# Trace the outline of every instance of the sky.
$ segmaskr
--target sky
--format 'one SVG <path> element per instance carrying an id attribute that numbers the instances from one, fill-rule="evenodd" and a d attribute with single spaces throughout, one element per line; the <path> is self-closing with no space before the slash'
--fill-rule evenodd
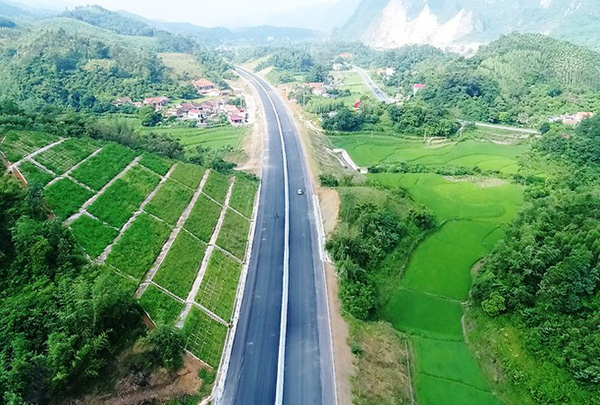
<path id="1" fill-rule="evenodd" d="M 204 26 L 222 26 L 235 27 L 273 23 L 268 17 L 279 13 L 292 12 L 297 9 L 314 4 L 335 3 L 337 0 L 165 0 L 50 0 L 14 0 L 12 1 L 31 6 L 58 9 L 67 7 L 71 8 L 79 5 L 98 4 L 110 10 L 125 10 L 147 18 L 163 20 L 174 22 L 187 22 Z"/>

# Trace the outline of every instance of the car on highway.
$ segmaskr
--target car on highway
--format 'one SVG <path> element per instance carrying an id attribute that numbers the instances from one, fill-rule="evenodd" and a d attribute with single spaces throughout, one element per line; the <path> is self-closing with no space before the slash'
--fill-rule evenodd
<path id="1" fill-rule="evenodd" d="M 297 190 L 297 194 L 299 195 L 303 195 L 304 193 L 304 192 L 301 188 Z"/>

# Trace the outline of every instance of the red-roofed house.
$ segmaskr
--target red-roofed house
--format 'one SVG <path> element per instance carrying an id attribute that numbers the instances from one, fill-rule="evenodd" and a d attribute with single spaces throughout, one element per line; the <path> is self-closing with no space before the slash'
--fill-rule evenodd
<path id="1" fill-rule="evenodd" d="M 353 57 L 353 54 L 351 53 L 346 52 L 344 53 L 340 53 L 338 56 L 341 58 L 345 59 L 349 59 Z"/>
<path id="2" fill-rule="evenodd" d="M 244 118 L 241 116 L 237 114 L 230 114 L 228 117 L 231 124 L 235 125 L 238 124 L 238 125 L 243 123 L 244 122 Z"/>
<path id="3" fill-rule="evenodd" d="M 160 109 L 166 105 L 170 100 L 169 98 L 162 96 L 158 97 L 156 97 L 146 98 L 143 103 L 146 105 L 150 105 L 154 107 L 156 109 Z"/>
<path id="4" fill-rule="evenodd" d="M 130 104 L 132 103 L 132 99 L 129 97 L 122 97 L 115 99 L 112 104 L 118 107 L 122 106 L 126 104 Z"/>
<path id="5" fill-rule="evenodd" d="M 314 82 L 312 83 L 306 83 L 306 86 L 310 88 L 313 95 L 319 96 L 323 95 L 324 91 L 324 83 Z"/>
<path id="6" fill-rule="evenodd" d="M 418 83 L 413 85 L 413 95 L 415 95 L 421 90 L 426 87 L 426 85 L 421 83 Z"/>
<path id="7" fill-rule="evenodd" d="M 202 94 L 203 93 L 208 92 L 215 89 L 215 85 L 211 82 L 208 80 L 204 78 L 201 79 L 192 81 L 192 84 L 198 92 Z"/>

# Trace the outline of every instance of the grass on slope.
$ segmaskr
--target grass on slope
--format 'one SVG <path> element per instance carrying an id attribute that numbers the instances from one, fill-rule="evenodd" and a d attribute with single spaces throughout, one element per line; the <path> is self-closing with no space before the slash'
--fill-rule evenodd
<path id="1" fill-rule="evenodd" d="M 153 321 L 158 327 L 163 326 L 173 326 L 184 308 L 184 304 L 176 300 L 170 296 L 162 292 L 160 289 L 153 285 L 149 285 L 140 299 L 140 303 Z"/>
<path id="2" fill-rule="evenodd" d="M 228 178 L 215 170 L 211 170 L 211 171 L 203 189 L 203 193 L 204 193 L 218 202 L 223 204 L 225 200 L 229 185 Z"/>
<path id="3" fill-rule="evenodd" d="M 239 279 L 241 272 L 242 264 L 232 259 L 220 250 L 215 249 L 212 253 L 208 266 L 201 285 L 195 300 L 227 322 L 231 320 Z"/>
<path id="4" fill-rule="evenodd" d="M 183 331 L 186 341 L 186 348 L 201 359 L 214 368 L 218 367 L 224 345 L 227 332 L 227 327 L 215 321 L 202 311 L 196 307 L 192 307 L 192 309 L 184 324 Z"/>
<path id="5" fill-rule="evenodd" d="M 217 245 L 226 250 L 241 260 L 244 259 L 250 223 L 247 219 L 228 208 L 225 218 L 217 239 Z"/>
<path id="6" fill-rule="evenodd" d="M 34 159 L 55 173 L 61 175 L 94 152 L 98 147 L 94 142 L 89 139 L 70 138 L 37 156 Z"/>
<path id="7" fill-rule="evenodd" d="M 155 155 L 148 153 L 144 153 L 141 157 L 140 164 L 160 175 L 164 176 L 172 166 L 172 162 Z"/>
<path id="8" fill-rule="evenodd" d="M 158 191 L 145 207 L 145 211 L 162 219 L 171 225 L 175 225 L 192 198 L 194 192 L 190 189 L 172 180 L 168 180 L 160 186 Z"/>
<path id="9" fill-rule="evenodd" d="M 51 181 L 54 177 L 50 174 L 42 170 L 33 163 L 29 161 L 25 161 L 19 165 L 18 169 L 25 178 L 29 186 L 37 185 L 38 186 L 44 186 Z"/>
<path id="10" fill-rule="evenodd" d="M 123 235 L 119 242 L 114 247 L 107 259 L 107 263 L 117 268 L 123 272 L 136 278 L 141 278 L 151 266 L 154 261 L 160 252 L 163 245 L 166 241 L 171 231 L 170 227 L 146 214 L 141 214 L 133 223 Z"/>
<path id="11" fill-rule="evenodd" d="M 4 139 L 0 144 L 0 151 L 5 155 L 9 162 L 14 163 L 37 150 L 58 140 L 56 136 L 40 132 L 28 131 L 9 131 L 4 135 Z M 2 136 L 0 134 L 0 140 L 2 140 Z"/>
<path id="12" fill-rule="evenodd" d="M 258 186 L 258 182 L 248 179 L 243 176 L 236 176 L 234 185 L 230 199 L 229 206 L 243 214 L 248 218 L 252 216 L 254 201 Z"/>
<path id="13" fill-rule="evenodd" d="M 60 219 L 65 219 L 77 212 L 84 203 L 93 196 L 93 193 L 70 180 L 65 178 L 60 180 L 44 189 L 44 196 L 50 207 L 55 214 Z"/>
<path id="14" fill-rule="evenodd" d="M 129 170 L 125 175 L 116 181 L 88 208 L 88 212 L 115 227 L 120 228 L 125 224 L 151 191 L 158 185 L 160 178 L 154 173 L 146 169 L 136 165 Z"/>
<path id="15" fill-rule="evenodd" d="M 70 227 L 75 238 L 84 248 L 91 258 L 97 258 L 104 250 L 118 235 L 118 231 L 101 223 L 101 222 L 86 215 L 83 215 L 72 223 Z"/>
<path id="16" fill-rule="evenodd" d="M 198 240 L 183 230 L 179 234 L 153 280 L 160 285 L 182 299 L 186 299 L 189 292 L 195 279 L 206 250 L 206 244 Z"/>
<path id="17" fill-rule="evenodd" d="M 185 229 L 186 229 L 204 242 L 208 243 L 213 233 L 219 218 L 222 208 L 218 204 L 201 194 L 184 225 Z"/>
<path id="18" fill-rule="evenodd" d="M 124 169 L 135 157 L 135 152 L 130 149 L 124 147 L 117 144 L 106 144 L 100 152 L 85 162 L 71 173 L 72 177 L 78 180 L 93 189 L 99 190 Z"/>
<path id="19" fill-rule="evenodd" d="M 172 173 L 170 178 L 178 181 L 184 185 L 194 190 L 197 189 L 204 174 L 205 170 L 203 167 L 196 165 L 184 163 L 179 162 Z"/>

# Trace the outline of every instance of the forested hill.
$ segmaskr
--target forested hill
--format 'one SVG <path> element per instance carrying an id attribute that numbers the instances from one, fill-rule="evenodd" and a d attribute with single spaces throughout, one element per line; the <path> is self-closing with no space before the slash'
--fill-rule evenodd
<path id="1" fill-rule="evenodd" d="M 121 14 L 107 10 L 97 5 L 82 7 L 77 7 L 72 10 L 67 11 L 62 14 L 63 17 L 73 18 L 78 20 L 83 21 L 95 26 L 110 30 L 123 35 L 144 36 L 154 36 L 156 30 L 141 21 L 127 17 Z"/>

